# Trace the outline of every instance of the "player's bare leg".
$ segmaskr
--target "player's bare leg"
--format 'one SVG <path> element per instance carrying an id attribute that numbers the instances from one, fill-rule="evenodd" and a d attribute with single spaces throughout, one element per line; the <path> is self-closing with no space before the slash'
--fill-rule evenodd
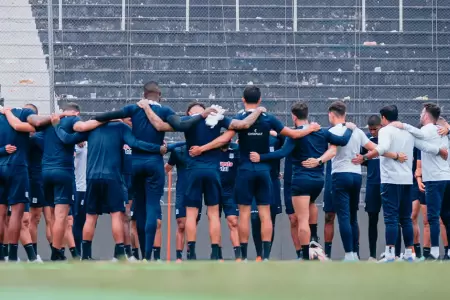
<path id="1" fill-rule="evenodd" d="M 64 260 L 66 259 L 63 253 L 64 243 L 64 239 L 67 227 L 67 220 L 70 208 L 69 204 L 55 204 L 55 212 L 53 228 L 52 233 L 52 243 L 54 251 L 52 254 L 52 260 Z"/>
<path id="2" fill-rule="evenodd" d="M 19 242 L 22 225 L 22 219 L 24 214 L 25 204 L 23 203 L 19 203 L 11 206 L 11 216 L 9 222 L 8 230 L 9 242 L 9 261 L 18 261 L 18 257 L 17 253 L 18 249 L 18 242 Z M 34 251 L 31 244 L 32 251 Z"/>
<path id="3" fill-rule="evenodd" d="M 160 219 L 158 219 L 157 222 L 157 228 L 156 232 L 155 237 L 153 248 L 153 259 L 156 261 L 160 261 L 161 259 L 161 255 L 162 237 L 162 233 L 161 226 L 162 228 L 162 223 Z"/>
<path id="4" fill-rule="evenodd" d="M 211 243 L 212 252 L 211 257 L 212 260 L 218 260 L 219 258 L 219 246 L 221 242 L 221 228 L 219 212 L 219 205 L 217 204 L 218 205 L 208 206 L 207 209 L 207 215 L 209 223 L 209 231 Z"/>
<path id="5" fill-rule="evenodd" d="M 132 258 L 133 257 L 131 247 L 131 235 L 130 222 L 131 212 L 130 214 L 132 201 L 130 200 L 128 204 L 126 206 L 126 210 L 124 214 L 123 214 L 124 234 L 124 239 L 125 251 L 128 259 Z"/>
<path id="6" fill-rule="evenodd" d="M 267 261 L 270 257 L 271 242 L 273 233 L 273 227 L 271 215 L 270 205 L 258 205 L 258 209 L 259 215 L 261 222 L 261 236 L 263 247 L 263 254 L 262 259 Z"/>
<path id="7" fill-rule="evenodd" d="M 98 215 L 94 215 L 88 214 L 86 216 L 86 221 L 83 228 L 82 254 L 82 260 L 92 260 L 92 241 L 94 237 L 96 223 L 98 218 Z M 122 240 L 123 238 L 123 233 L 122 235 Z M 123 229 L 123 224 L 122 226 L 121 226 Z"/>
<path id="8" fill-rule="evenodd" d="M 184 216 L 183 218 L 179 218 L 175 221 L 177 221 L 176 241 L 176 250 L 177 262 L 181 262 L 182 260 L 182 254 L 184 249 L 185 241 L 185 227 L 186 219 Z"/>
<path id="9" fill-rule="evenodd" d="M 423 255 L 421 253 L 420 240 L 420 229 L 418 219 L 419 213 L 420 215 L 420 210 L 421 206 L 419 201 L 417 200 L 413 201 L 412 208 L 412 214 L 411 219 L 412 219 L 414 238 L 414 252 L 417 258 L 419 258 Z"/>
<path id="10" fill-rule="evenodd" d="M 247 249 L 249 237 L 250 228 L 251 206 L 249 205 L 239 205 L 239 211 L 240 213 L 238 225 L 239 229 L 239 236 L 241 247 L 242 260 L 246 260 L 247 258 Z"/>
<path id="11" fill-rule="evenodd" d="M 309 245 L 311 237 L 311 233 L 309 223 L 310 200 L 310 196 L 296 196 L 292 197 L 292 201 L 294 209 L 298 222 L 298 233 L 299 239 L 301 246 L 303 258 L 305 260 L 309 260 Z"/>
<path id="12" fill-rule="evenodd" d="M 226 218 L 227 220 L 227 224 L 230 231 L 230 239 L 233 247 L 234 249 L 236 262 L 241 260 L 241 250 L 239 236 L 238 220 L 238 216 L 231 215 Z"/>
<path id="13" fill-rule="evenodd" d="M 46 229 L 46 237 L 49 244 L 52 245 L 52 230 L 54 223 L 54 208 L 50 207 L 44 207 L 43 210 L 44 217 Z"/>
<path id="14" fill-rule="evenodd" d="M 140 259 L 139 254 L 139 250 L 140 246 L 137 231 L 137 227 L 135 219 L 130 221 L 131 233 L 131 243 L 133 255 L 137 261 L 138 260 Z"/>
<path id="15" fill-rule="evenodd" d="M 299 231 L 298 226 L 298 220 L 295 214 L 290 214 L 288 216 L 290 223 L 290 231 L 292 240 L 297 254 L 297 258 L 301 258 L 301 245 L 298 234 Z"/>
<path id="16" fill-rule="evenodd" d="M 67 221 L 67 225 L 64 240 L 65 238 L 65 245 L 67 245 L 68 246 L 71 253 L 73 259 L 79 259 L 79 254 L 77 248 L 76 250 L 76 245 L 75 240 L 73 234 L 73 222 L 74 224 L 73 216 L 68 216 Z"/>
<path id="17" fill-rule="evenodd" d="M 188 260 L 196 260 L 195 244 L 196 242 L 197 224 L 198 208 L 192 207 L 186 207 L 186 222 L 185 226 L 186 236 L 188 247 L 189 256 L 188 254 Z"/>
<path id="18" fill-rule="evenodd" d="M 26 252 L 29 261 L 32 262 L 37 261 L 37 256 L 35 250 L 33 246 L 32 239 L 30 232 L 30 224 L 31 214 L 28 212 L 24 212 L 22 219 L 22 222 L 20 234 L 20 241 L 22 244 Z M 43 262 L 40 259 L 39 262 Z"/>
<path id="19" fill-rule="evenodd" d="M 324 231 L 325 251 L 326 255 L 330 260 L 331 258 L 331 251 L 332 243 L 334 236 L 334 228 L 335 218 L 336 214 L 331 212 L 327 212 L 329 213 L 325 213 L 325 222 Z"/>

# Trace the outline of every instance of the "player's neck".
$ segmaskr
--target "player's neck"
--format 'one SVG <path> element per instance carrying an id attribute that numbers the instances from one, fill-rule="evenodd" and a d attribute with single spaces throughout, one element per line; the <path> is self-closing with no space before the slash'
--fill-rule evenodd
<path id="1" fill-rule="evenodd" d="M 335 123 L 334 125 L 342 124 L 346 122 L 345 120 L 345 116 L 344 118 L 336 118 L 334 123 Z"/>
<path id="2" fill-rule="evenodd" d="M 147 96 L 146 99 L 150 101 L 153 101 L 159 103 L 160 101 L 161 100 L 157 97 Z"/>
<path id="3" fill-rule="evenodd" d="M 259 105 L 257 104 L 250 104 L 246 103 L 245 102 L 244 107 L 246 111 L 253 110 L 257 108 L 258 108 Z"/>
<path id="4" fill-rule="evenodd" d="M 424 121 L 422 125 L 425 126 L 429 124 L 436 124 L 431 120 L 427 120 L 425 121 Z"/>
<path id="5" fill-rule="evenodd" d="M 298 127 L 309 124 L 308 120 L 307 119 L 305 120 L 298 120 L 295 122 L 295 126 Z"/>

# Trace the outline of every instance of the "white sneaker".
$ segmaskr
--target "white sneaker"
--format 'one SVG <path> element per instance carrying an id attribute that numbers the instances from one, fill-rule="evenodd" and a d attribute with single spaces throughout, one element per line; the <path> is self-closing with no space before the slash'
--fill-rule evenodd
<path id="1" fill-rule="evenodd" d="M 32 263 L 42 264 L 44 263 L 40 256 L 38 254 L 36 260 L 30 262 L 30 261 L 27 262 Z"/>
<path id="2" fill-rule="evenodd" d="M 133 263 L 138 263 L 139 261 L 133 256 L 132 256 L 128 258 L 128 262 Z"/>
<path id="3" fill-rule="evenodd" d="M 383 257 L 376 263 L 391 263 L 396 261 L 395 257 L 393 258 L 387 258 L 384 254 Z"/>
<path id="4" fill-rule="evenodd" d="M 377 262 L 377 259 L 372 257 L 369 257 L 368 262 Z"/>
<path id="5" fill-rule="evenodd" d="M 119 261 L 117 258 L 113 258 L 111 261 L 111 262 L 116 263 Z"/>

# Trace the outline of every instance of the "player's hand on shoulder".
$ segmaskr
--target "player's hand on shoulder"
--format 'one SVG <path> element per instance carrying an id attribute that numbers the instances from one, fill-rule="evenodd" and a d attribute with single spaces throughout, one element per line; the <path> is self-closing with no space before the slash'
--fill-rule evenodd
<path id="1" fill-rule="evenodd" d="M 1 107 L 0 105 L 0 114 L 4 114 L 9 111 L 11 111 L 12 108 L 8 107 Z"/>
<path id="2" fill-rule="evenodd" d="M 399 129 L 404 129 L 404 127 L 403 123 L 398 121 L 393 121 L 395 122 L 391 122 L 389 125 L 393 126 Z"/>
<path id="3" fill-rule="evenodd" d="M 396 155 L 398 155 L 397 162 L 398 160 L 401 164 L 402 163 L 406 162 L 408 158 L 406 154 L 402 152 L 401 152 Z"/>
<path id="4" fill-rule="evenodd" d="M 302 162 L 302 166 L 306 168 L 314 168 L 318 166 L 319 164 L 319 159 L 315 158 L 310 158 Z"/>
<path id="5" fill-rule="evenodd" d="M 320 124 L 319 124 L 315 122 L 311 122 L 309 128 L 314 132 L 316 132 L 320 130 L 321 128 Z"/>
<path id="6" fill-rule="evenodd" d="M 261 162 L 260 161 L 260 157 L 259 153 L 255 152 L 250 152 L 250 160 L 255 163 Z"/>
<path id="7" fill-rule="evenodd" d="M 141 109 L 150 108 L 150 105 L 148 100 L 146 99 L 141 99 L 137 104 Z"/>
<path id="8" fill-rule="evenodd" d="M 161 155 L 165 155 L 166 154 L 168 149 L 167 150 L 167 146 L 168 145 L 164 144 L 160 146 L 160 153 Z"/>
<path id="9" fill-rule="evenodd" d="M 270 130 L 270 135 L 274 137 L 277 137 L 278 135 L 276 131 L 272 130 Z"/>
<path id="10" fill-rule="evenodd" d="M 438 134 L 441 136 L 447 136 L 449 132 L 449 129 L 446 127 L 440 127 L 439 125 L 438 130 Z"/>
<path id="11" fill-rule="evenodd" d="M 53 126 L 55 126 L 59 124 L 60 122 L 60 115 L 55 113 L 54 112 L 51 116 L 51 122 Z"/>
<path id="12" fill-rule="evenodd" d="M 439 155 L 440 155 L 442 159 L 447 160 L 448 156 L 448 149 L 446 148 L 441 148 L 439 151 Z"/>
<path id="13" fill-rule="evenodd" d="M 260 106 L 257 108 L 261 113 L 266 113 L 267 111 L 268 110 L 264 107 Z"/>
<path id="14" fill-rule="evenodd" d="M 16 146 L 8 144 L 8 145 L 5 146 L 5 149 L 8 154 L 12 154 L 13 153 L 17 150 Z"/>
<path id="15" fill-rule="evenodd" d="M 351 130 L 355 130 L 357 128 L 356 124 L 355 124 L 351 122 L 346 122 L 346 127 Z"/>
<path id="16" fill-rule="evenodd" d="M 202 154 L 201 147 L 197 146 L 192 146 L 189 150 L 189 154 L 191 157 L 195 157 L 200 155 Z"/>
<path id="17" fill-rule="evenodd" d="M 363 163 L 364 161 L 363 155 L 359 154 L 357 154 L 355 158 L 353 158 L 351 162 L 356 165 L 359 165 Z"/>
<path id="18" fill-rule="evenodd" d="M 206 108 L 202 113 L 203 114 L 201 114 L 203 118 L 207 118 L 210 114 L 215 113 L 213 114 L 217 114 L 218 112 L 216 108 L 211 106 L 211 107 Z"/>

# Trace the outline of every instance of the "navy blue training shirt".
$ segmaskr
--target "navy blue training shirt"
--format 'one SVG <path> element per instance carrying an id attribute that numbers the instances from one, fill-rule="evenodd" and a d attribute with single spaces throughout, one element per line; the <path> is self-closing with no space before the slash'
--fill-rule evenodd
<path id="1" fill-rule="evenodd" d="M 259 155 L 262 162 L 271 159 L 285 157 L 290 154 L 292 158 L 293 172 L 293 177 L 304 176 L 319 178 L 323 178 L 324 172 L 324 168 L 323 164 L 313 168 L 306 168 L 302 166 L 302 162 L 310 158 L 318 158 L 324 154 L 327 151 L 329 143 L 340 146 L 345 146 L 351 138 L 352 130 L 347 129 L 343 136 L 337 136 L 325 129 L 320 129 L 319 131 L 311 133 L 300 139 L 295 139 L 287 138 L 285 143 L 280 150 L 271 153 Z M 304 129 L 304 126 L 301 126 L 296 129 Z"/>
<path id="2" fill-rule="evenodd" d="M 28 166 L 29 140 L 29 132 L 19 132 L 14 130 L 9 124 L 7 119 L 5 115 L 0 114 L 0 145 L 5 146 L 9 144 L 17 147 L 17 150 L 12 154 L 0 157 L 0 165 L 9 165 L 24 166 Z M 28 116 L 35 114 L 33 110 L 26 108 L 13 108 L 11 111 L 13 115 L 23 122 L 27 122 Z"/>
<path id="3" fill-rule="evenodd" d="M 207 144 L 219 137 L 221 133 L 222 128 L 228 129 L 230 125 L 232 120 L 229 118 L 225 117 L 213 128 L 209 128 L 211 127 L 205 124 L 207 123 L 203 120 L 194 125 L 188 130 L 185 133 L 185 137 L 186 141 L 187 149 L 189 149 L 193 146 L 202 146 Z M 203 169 L 208 168 L 217 169 L 219 168 L 220 154 L 220 149 L 213 149 L 208 151 L 204 152 L 200 155 L 195 157 L 188 156 L 187 165 L 187 169 Z M 182 120 L 187 120 L 193 116 L 187 116 L 182 118 Z"/>
<path id="4" fill-rule="evenodd" d="M 292 182 L 292 157 L 291 155 L 287 155 L 285 159 L 284 166 L 284 172 L 283 177 L 284 185 L 290 185 Z"/>
<path id="5" fill-rule="evenodd" d="M 417 148 L 414 147 L 413 152 L 413 160 L 412 169 L 413 177 L 413 181 L 417 181 L 417 179 L 415 177 L 415 172 L 417 168 L 417 160 L 421 160 L 421 151 Z"/>
<path id="6" fill-rule="evenodd" d="M 31 136 L 30 136 L 29 159 L 29 163 L 28 168 L 30 181 L 34 181 L 38 182 L 42 180 L 42 162 L 44 146 L 44 132 L 38 132 Z"/>
<path id="7" fill-rule="evenodd" d="M 269 151 L 272 152 L 276 151 L 280 149 L 284 143 L 285 138 L 283 136 L 279 135 L 276 137 L 270 135 L 269 142 Z M 280 173 L 280 167 L 281 159 L 275 159 L 270 161 L 269 161 L 271 168 L 271 172 L 270 170 L 271 177 L 276 178 L 278 178 Z"/>
<path id="8" fill-rule="evenodd" d="M 363 163 L 367 168 L 367 183 L 370 184 L 379 184 L 381 183 L 380 174 L 380 163 L 379 156 L 375 158 L 367 161 Z M 376 144 L 378 144 L 378 138 L 374 137 L 373 137 L 369 134 L 367 135 L 370 141 Z M 361 154 L 363 155 L 368 153 L 367 149 L 363 148 L 362 147 Z"/>
<path id="9" fill-rule="evenodd" d="M 76 116 L 69 116 L 61 119 L 59 124 L 55 127 L 48 125 L 44 130 L 44 150 L 42 164 L 42 169 L 63 169 L 74 170 L 74 146 L 87 138 L 86 134 L 75 133 L 72 126 L 77 122 L 82 120 Z M 64 143 L 56 133 L 59 127 L 68 134 L 72 134 L 72 137 L 80 137 L 80 139 L 73 139 L 71 143 Z"/>
<path id="10" fill-rule="evenodd" d="M 122 159 L 123 164 L 122 168 L 123 172 L 123 175 L 132 175 L 132 149 L 126 144 L 123 146 Z"/>
<path id="11" fill-rule="evenodd" d="M 234 188 L 237 174 L 237 170 L 239 159 L 239 148 L 238 144 L 231 143 L 225 151 L 221 149 L 220 158 L 220 175 L 222 187 L 222 194 L 225 196 L 232 196 L 234 192 Z"/>
<path id="12" fill-rule="evenodd" d="M 270 153 L 270 130 L 275 130 L 278 134 L 283 130 L 284 126 L 278 119 L 271 115 L 263 112 L 258 118 L 254 124 L 248 129 L 238 131 L 240 155 L 239 165 L 239 169 L 255 171 L 271 171 L 271 166 L 269 162 L 265 162 L 255 163 L 251 162 L 249 156 L 251 152 L 256 152 L 261 154 Z M 235 119 L 244 120 L 252 111 L 245 111 L 235 116 Z"/>
<path id="13" fill-rule="evenodd" d="M 332 174 L 331 176 L 332 168 L 332 160 L 330 160 L 326 162 L 325 173 L 325 182 L 324 187 L 325 191 L 331 191 L 332 187 Z"/>
<path id="14" fill-rule="evenodd" d="M 186 145 L 174 149 L 171 153 L 168 162 L 168 164 L 172 166 L 176 166 L 177 170 L 177 174 L 176 191 L 177 198 L 183 196 L 186 188 L 186 183 L 187 179 L 186 177 L 187 159 L 189 155 Z"/>

